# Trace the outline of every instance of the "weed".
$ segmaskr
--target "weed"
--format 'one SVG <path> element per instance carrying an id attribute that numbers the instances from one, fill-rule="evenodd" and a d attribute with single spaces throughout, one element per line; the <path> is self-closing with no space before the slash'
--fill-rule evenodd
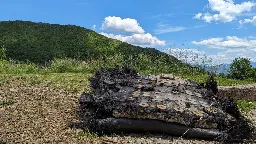
<path id="1" fill-rule="evenodd" d="M 2 101 L 0 102 L 0 106 L 9 106 L 14 104 L 16 102 L 9 100 L 11 101 Z"/>
<path id="2" fill-rule="evenodd" d="M 238 106 L 241 111 L 246 112 L 256 109 L 256 102 L 251 102 L 243 100 L 240 100 L 236 101 L 236 102 Z"/>
<path id="3" fill-rule="evenodd" d="M 83 130 L 85 131 L 79 131 L 77 135 L 78 138 L 83 139 L 83 138 L 90 139 L 91 140 L 99 138 L 98 137 L 96 133 L 91 132 L 87 129 Z"/>

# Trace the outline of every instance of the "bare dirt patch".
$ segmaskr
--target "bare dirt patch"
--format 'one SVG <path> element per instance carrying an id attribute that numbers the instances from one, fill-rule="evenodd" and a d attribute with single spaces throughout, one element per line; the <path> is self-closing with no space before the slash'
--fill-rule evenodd
<path id="1" fill-rule="evenodd" d="M 254 84 L 249 84 L 251 85 L 246 85 L 230 86 L 219 86 L 218 89 L 219 89 L 218 94 L 219 95 L 230 97 L 231 97 L 237 100 L 241 99 L 251 101 L 256 101 L 256 85 Z"/>

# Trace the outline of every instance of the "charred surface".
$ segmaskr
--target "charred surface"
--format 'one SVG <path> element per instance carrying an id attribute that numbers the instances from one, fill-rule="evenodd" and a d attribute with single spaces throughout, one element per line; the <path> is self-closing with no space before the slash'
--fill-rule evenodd
<path id="1" fill-rule="evenodd" d="M 143 120 L 164 122 L 171 125 L 175 123 L 180 125 L 177 130 L 178 131 L 182 129 L 182 127 L 193 128 L 198 128 L 201 130 L 207 130 L 212 129 L 228 135 L 221 139 L 227 139 L 248 138 L 252 130 L 251 130 L 248 123 L 241 115 L 233 100 L 214 95 L 217 93 L 217 84 L 213 76 L 210 76 L 206 83 L 205 87 L 201 84 L 190 80 L 186 80 L 169 74 L 153 75 L 141 76 L 134 70 L 130 68 L 125 68 L 121 69 L 117 68 L 108 68 L 110 69 L 101 68 L 96 73 L 94 77 L 90 79 L 93 94 L 82 94 L 80 98 L 80 117 L 82 121 L 87 123 L 88 127 L 95 130 L 101 125 L 108 125 L 109 121 L 105 121 L 110 118 L 114 118 L 113 121 L 125 119 L 130 120 Z M 200 132 L 194 130 L 194 134 L 200 138 Z M 144 129 L 151 130 L 145 124 Z"/>
<path id="2" fill-rule="evenodd" d="M 211 140 L 215 140 L 220 139 L 224 137 L 227 137 L 227 134 L 213 129 L 208 129 L 192 128 L 176 123 L 169 123 L 161 121 L 155 120 L 136 119 L 116 118 L 107 118 L 105 119 L 98 119 L 96 124 L 95 122 L 95 124 L 99 126 L 97 130 L 99 132 L 104 132 L 104 134 L 109 133 L 109 134 L 118 132 L 121 133 L 134 133 L 132 132 L 143 133 L 148 132 L 155 133 L 168 134 L 179 137 L 190 138 L 204 139 Z"/>

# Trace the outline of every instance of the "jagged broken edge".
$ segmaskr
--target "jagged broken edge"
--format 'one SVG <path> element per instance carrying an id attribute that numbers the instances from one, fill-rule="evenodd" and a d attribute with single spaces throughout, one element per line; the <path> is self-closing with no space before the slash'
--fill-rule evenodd
<path id="1" fill-rule="evenodd" d="M 225 112 L 230 114 L 237 119 L 236 123 L 233 124 L 233 127 L 226 131 L 228 134 L 226 141 L 231 141 L 229 142 L 236 141 L 240 141 L 243 139 L 249 139 L 253 137 L 253 135 L 252 134 L 256 131 L 255 126 L 253 126 L 251 122 L 244 117 L 239 110 L 239 109 L 233 98 L 230 97 L 220 96 L 217 97 L 216 95 L 218 91 L 217 81 L 215 79 L 215 75 L 216 74 L 208 72 L 208 77 L 206 80 L 205 84 L 205 88 L 213 92 L 214 93 L 214 97 L 213 98 L 217 100 L 219 104 L 219 105 Z"/>

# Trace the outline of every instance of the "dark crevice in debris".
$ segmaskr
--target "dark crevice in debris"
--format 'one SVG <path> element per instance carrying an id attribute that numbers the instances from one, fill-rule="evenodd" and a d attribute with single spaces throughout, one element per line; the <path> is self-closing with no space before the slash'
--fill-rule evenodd
<path id="1" fill-rule="evenodd" d="M 249 123 L 240 113 L 237 106 L 231 98 L 217 97 L 216 94 L 218 92 L 217 83 L 214 79 L 214 75 L 210 75 L 205 85 L 190 80 L 186 80 L 169 75 L 151 75 L 145 76 L 139 75 L 136 71 L 131 68 L 119 68 L 102 68 L 97 71 L 94 77 L 90 78 L 92 93 L 90 94 L 85 93 L 80 96 L 80 109 L 79 116 L 82 128 L 86 127 L 94 131 L 107 133 L 106 132 L 116 133 L 132 131 L 133 132 L 141 131 L 146 132 L 156 132 L 169 134 L 173 135 L 179 131 L 185 137 L 192 138 L 207 139 L 202 135 L 202 130 L 208 139 L 227 141 L 249 139 L 253 130 Z M 186 136 L 183 129 L 197 129 L 190 132 Z M 168 126 L 169 130 L 164 128 Z"/>

